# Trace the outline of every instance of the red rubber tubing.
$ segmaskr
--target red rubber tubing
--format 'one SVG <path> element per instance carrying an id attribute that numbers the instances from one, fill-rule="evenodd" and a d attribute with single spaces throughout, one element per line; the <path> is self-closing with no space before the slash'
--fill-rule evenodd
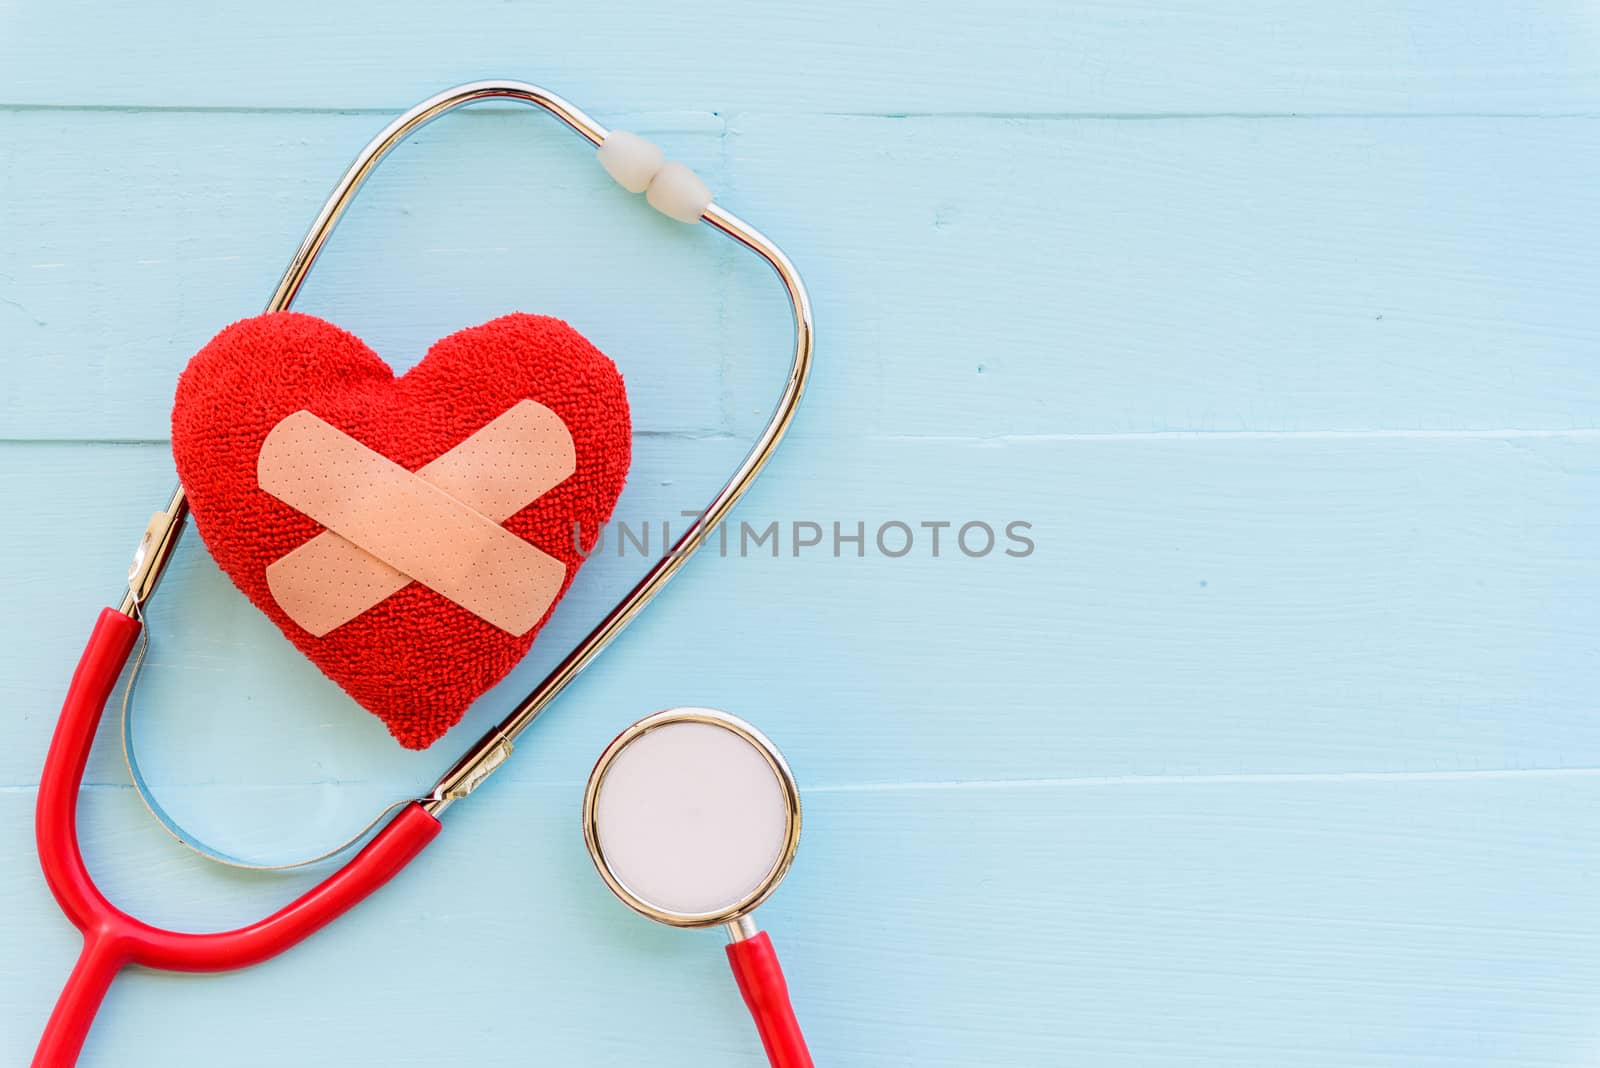
<path id="1" fill-rule="evenodd" d="M 98 1008 L 117 972 L 128 963 L 172 971 L 205 972 L 243 968 L 280 954 L 359 903 L 396 874 L 439 834 L 440 823 L 416 803 L 407 806 L 337 872 L 272 915 L 237 930 L 203 934 L 173 932 L 143 923 L 114 907 L 93 883 L 82 858 L 76 831 L 77 799 L 88 756 L 106 703 L 140 631 L 139 622 L 109 607 L 101 612 L 70 684 L 41 777 L 36 814 L 37 845 L 46 881 L 65 915 L 84 935 L 83 951 L 48 1022 L 33 1061 L 34 1068 L 68 1068 L 75 1064 Z"/>
<path id="2" fill-rule="evenodd" d="M 773 1068 L 812 1068 L 813 1063 L 794 1013 L 781 967 L 767 933 L 761 932 L 750 938 L 731 943 L 725 949 L 739 989 L 752 1015 L 769 1061 Z"/>

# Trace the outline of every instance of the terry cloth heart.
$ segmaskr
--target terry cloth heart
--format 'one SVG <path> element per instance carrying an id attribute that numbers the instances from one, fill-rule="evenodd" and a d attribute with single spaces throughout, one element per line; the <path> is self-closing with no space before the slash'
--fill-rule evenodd
<path id="1" fill-rule="evenodd" d="M 620 495 L 630 458 L 629 414 L 622 380 L 613 363 L 564 322 L 516 313 L 444 338 L 408 373 L 399 377 L 357 337 L 313 316 L 284 311 L 245 320 L 225 329 L 195 356 L 180 378 L 173 414 L 173 453 L 199 533 L 224 571 L 309 659 L 384 723 L 403 746 L 423 749 L 459 721 L 469 704 L 520 661 L 576 573 Z M 557 590 L 535 625 L 519 634 L 500 628 L 386 558 L 367 570 L 369 608 L 361 609 L 362 590 L 342 598 L 344 618 L 302 616 L 326 632 L 318 636 L 296 621 L 274 595 L 268 572 L 279 560 L 314 559 L 348 568 L 352 549 L 315 518 L 264 489 L 257 475 L 263 447 L 275 428 L 296 413 L 328 427 L 338 448 L 348 440 L 398 479 L 434 486 L 460 511 L 470 509 L 562 566 Z M 472 446 L 494 439 L 513 410 L 531 413 L 536 405 L 554 414 L 571 439 L 573 473 L 538 496 L 528 479 L 498 474 Z M 445 588 L 469 578 L 409 557 L 406 564 Z M 383 584 L 402 581 L 397 591 L 377 598 Z M 527 504 L 508 503 L 508 493 L 521 493 Z M 336 569 L 305 574 L 344 576 Z M 494 483 L 472 488 L 474 478 Z"/>

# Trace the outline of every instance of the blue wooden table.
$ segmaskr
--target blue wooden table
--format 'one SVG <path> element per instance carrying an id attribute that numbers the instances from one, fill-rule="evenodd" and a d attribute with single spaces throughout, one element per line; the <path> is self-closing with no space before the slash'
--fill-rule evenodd
<path id="1" fill-rule="evenodd" d="M 79 944 L 38 874 L 30 826 L 39 768 L 65 683 L 96 610 L 115 599 L 133 540 L 173 483 L 167 417 L 176 373 L 217 328 L 258 311 L 328 188 L 353 153 L 399 109 L 449 84 L 492 75 L 534 80 L 663 145 L 789 251 L 812 285 L 820 336 L 814 385 L 790 439 L 734 521 L 823 526 L 820 549 L 700 558 L 560 701 L 414 867 L 359 910 L 281 959 L 226 977 L 131 973 L 114 988 L 82 1061 L 88 1065 L 756 1065 L 761 1058 L 712 934 L 656 929 L 609 899 L 577 833 L 580 784 L 605 741 L 637 716 L 675 703 L 718 705 L 752 718 L 784 748 L 805 790 L 806 834 L 790 880 L 764 911 L 821 1065 L 1584 1065 L 1600 1059 L 1600 12 L 1579 0 L 1525 4 L 890 2 L 796 4 L 281 3 L 248 6 L 0 2 L 0 781 L 0 1064 L 24 1064 Z M 622 517 L 655 523 L 701 504 L 758 430 L 782 376 L 788 334 L 781 295 L 764 268 L 710 231 L 673 225 L 612 186 L 578 141 L 528 109 L 487 107 L 433 125 L 384 166 L 350 214 L 298 304 L 359 333 L 401 368 L 440 335 L 516 308 L 568 318 L 626 372 L 639 436 Z M 158 601 L 141 728 L 152 781 L 181 820 L 238 850 L 283 857 L 335 841 L 382 804 L 420 788 L 539 677 L 645 567 L 637 554 L 594 559 L 527 661 L 432 752 L 403 753 L 250 607 L 190 537 Z M 141 811 L 107 731 L 81 802 L 88 862 L 115 899 L 153 922 L 210 930 L 256 918 L 308 882 L 220 872 L 176 849 Z M 1029 523 L 1030 555 L 966 557 L 948 538 L 964 522 Z M 912 553 L 886 556 L 869 535 L 898 520 L 919 535 Z M 869 531 L 864 555 L 831 552 L 832 523 Z M 923 523 L 954 523 L 934 557 Z"/>

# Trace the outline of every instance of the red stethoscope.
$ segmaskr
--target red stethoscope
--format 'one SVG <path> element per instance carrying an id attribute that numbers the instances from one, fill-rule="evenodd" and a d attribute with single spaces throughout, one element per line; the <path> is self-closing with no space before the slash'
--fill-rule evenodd
<path id="1" fill-rule="evenodd" d="M 773 412 L 749 453 L 679 540 L 540 684 L 454 764 L 426 796 L 394 805 L 395 814 L 335 873 L 270 916 L 237 930 L 204 934 L 180 933 L 151 926 L 118 909 L 97 889 L 84 864 L 76 832 L 76 804 L 85 766 L 103 711 L 143 631 L 143 610 L 159 583 L 189 514 L 182 487 L 148 525 L 138 548 L 121 606 L 102 610 L 71 681 L 41 775 L 36 816 L 38 849 L 45 877 L 61 909 L 84 936 L 84 947 L 44 1031 L 32 1064 L 37 1068 L 62 1068 L 75 1064 L 97 1011 L 115 975 L 127 964 L 187 973 L 240 969 L 280 954 L 356 905 L 410 862 L 440 832 L 439 814 L 472 791 L 509 757 L 515 739 L 668 582 L 745 492 L 771 456 L 793 417 L 809 373 L 813 344 L 809 301 L 801 279 L 786 256 L 767 237 L 707 198 L 684 211 L 685 198 L 670 192 L 650 203 L 682 221 L 703 221 L 749 249 L 773 267 L 784 286 L 793 313 L 794 345 L 791 367 Z M 659 150 L 625 131 L 609 131 L 562 98 L 529 83 L 486 80 L 461 86 L 423 101 L 395 120 L 363 149 L 332 191 L 265 309 L 270 312 L 288 309 L 323 246 L 357 190 L 382 158 L 412 132 L 449 111 L 478 101 L 502 99 L 532 104 L 553 115 L 599 149 L 609 172 L 633 192 L 640 162 L 660 164 Z M 162 823 L 184 844 L 216 859 L 152 806 Z"/>

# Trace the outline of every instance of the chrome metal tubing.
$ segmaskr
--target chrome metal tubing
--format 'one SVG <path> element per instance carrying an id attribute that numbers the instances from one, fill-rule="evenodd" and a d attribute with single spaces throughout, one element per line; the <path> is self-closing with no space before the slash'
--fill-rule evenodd
<path id="1" fill-rule="evenodd" d="M 674 545 L 582 641 L 508 715 L 469 749 L 421 800 L 436 815 L 473 790 L 508 758 L 514 741 L 550 703 L 642 610 L 678 571 L 748 489 L 776 449 L 791 422 L 809 377 L 813 348 L 812 311 L 803 281 L 786 255 L 761 232 L 714 202 L 701 219 L 768 262 L 783 284 L 793 314 L 794 344 L 789 374 L 771 417 L 738 468 Z M 367 144 L 339 180 L 295 253 L 264 311 L 273 312 L 289 309 L 315 261 L 357 191 L 382 159 L 413 132 L 451 111 L 476 102 L 500 99 L 518 101 L 542 108 L 597 147 L 609 131 L 567 100 L 527 82 L 493 80 L 469 83 L 440 93 L 406 111 Z M 150 598 L 165 570 L 189 513 L 182 487 L 148 527 L 120 610 L 131 617 Z"/>
<path id="2" fill-rule="evenodd" d="M 382 159 L 410 135 L 446 113 L 475 102 L 497 99 L 517 100 L 545 109 L 595 146 L 604 140 L 607 130 L 566 99 L 532 84 L 515 81 L 480 81 L 448 89 L 412 107 L 386 127 L 363 148 L 333 189 L 291 260 L 263 312 L 269 313 L 289 309 L 311 268 L 352 199 Z M 156 515 L 146 533 L 150 540 L 143 543 L 119 610 L 130 617 L 153 593 L 169 561 L 189 514 L 184 489 L 178 486 L 165 512 Z"/>
<path id="3" fill-rule="evenodd" d="M 499 749 L 512 743 L 566 686 L 618 635 L 686 562 L 744 494 L 775 451 L 792 420 L 809 375 L 813 345 L 812 322 L 808 295 L 797 271 L 784 253 L 761 233 L 715 203 L 705 212 L 704 221 L 743 244 L 771 264 L 786 288 L 794 318 L 794 347 L 790 371 L 778 403 L 762 432 L 733 475 L 669 551 L 657 561 L 630 592 L 500 723 L 484 735 L 436 785 L 422 804 L 436 815 L 484 781 L 478 767 L 488 761 L 503 762 Z"/>
<path id="4" fill-rule="evenodd" d="M 760 932 L 752 914 L 747 913 L 725 924 L 725 929 L 730 944 L 745 941 L 756 936 Z"/>
<path id="5" fill-rule="evenodd" d="M 383 158 L 413 133 L 451 111 L 476 102 L 499 99 L 521 101 L 544 109 L 597 147 L 609 132 L 570 102 L 537 86 L 517 81 L 480 81 L 448 89 L 412 107 L 378 134 L 357 156 L 333 190 L 287 268 L 265 311 L 271 313 L 289 308 L 310 269 L 351 200 Z"/>

